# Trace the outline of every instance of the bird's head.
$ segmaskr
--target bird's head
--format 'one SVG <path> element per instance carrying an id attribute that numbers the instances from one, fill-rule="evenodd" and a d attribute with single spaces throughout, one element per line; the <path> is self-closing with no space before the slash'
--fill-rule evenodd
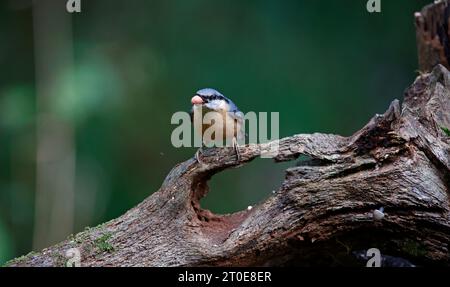
<path id="1" fill-rule="evenodd" d="M 235 112 L 238 110 L 234 103 L 219 92 L 217 90 L 209 88 L 203 88 L 205 89 L 198 90 L 194 96 L 191 100 L 192 106 L 202 106 L 208 109 L 216 111 L 220 111 Z"/>

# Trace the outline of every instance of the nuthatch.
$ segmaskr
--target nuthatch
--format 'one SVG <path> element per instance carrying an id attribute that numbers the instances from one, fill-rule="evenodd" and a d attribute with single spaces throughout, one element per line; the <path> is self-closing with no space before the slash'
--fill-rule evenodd
<path id="1" fill-rule="evenodd" d="M 240 154 L 238 146 L 238 141 L 244 136 L 243 129 L 244 115 L 232 101 L 214 89 L 206 88 L 197 91 L 195 95 L 191 100 L 192 106 L 191 113 L 191 119 L 194 125 L 194 129 L 202 135 L 202 142 L 206 144 L 212 141 L 224 141 L 231 140 L 237 157 L 237 161 L 240 161 Z M 209 127 L 213 126 L 213 132 L 210 139 L 205 138 L 203 135 Z M 197 161 L 201 163 L 199 156 L 201 152 L 201 148 L 194 154 Z M 211 122 L 204 123 L 203 118 L 207 113 Z M 220 123 L 221 127 L 214 126 L 214 123 Z M 222 135 L 222 138 L 216 138 L 216 135 Z M 201 119 L 198 121 L 193 119 Z"/>

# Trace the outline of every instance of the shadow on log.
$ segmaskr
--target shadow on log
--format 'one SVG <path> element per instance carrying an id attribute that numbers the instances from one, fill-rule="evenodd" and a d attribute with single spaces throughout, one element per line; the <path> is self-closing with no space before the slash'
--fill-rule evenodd
<path id="1" fill-rule="evenodd" d="M 431 73 L 420 75 L 406 92 L 402 105 L 395 99 L 383 115 L 377 115 L 362 129 L 350 137 L 328 134 L 301 134 L 265 144 L 241 147 L 241 161 L 236 163 L 233 149 L 224 148 L 205 150 L 202 164 L 190 159 L 174 167 L 158 191 L 120 217 L 94 228 L 88 229 L 38 253 L 32 253 L 9 262 L 8 266 L 64 266 L 67 261 L 66 254 L 69 249 L 76 248 L 80 251 L 82 266 L 283 266 L 288 265 L 321 266 L 345 266 L 362 264 L 355 260 L 359 251 L 377 247 L 384 254 L 406 259 L 416 265 L 449 265 L 450 219 L 450 90 L 450 72 L 442 65 L 437 65 Z M 251 209 L 227 215 L 218 215 L 201 208 L 199 201 L 208 193 L 208 179 L 227 168 L 239 168 L 278 144 L 280 149 L 275 161 L 294 161 L 301 155 L 308 155 L 312 160 L 299 162 L 286 170 L 286 176 L 276 193 Z M 374 217 L 374 210 L 384 207 L 384 217 Z"/>

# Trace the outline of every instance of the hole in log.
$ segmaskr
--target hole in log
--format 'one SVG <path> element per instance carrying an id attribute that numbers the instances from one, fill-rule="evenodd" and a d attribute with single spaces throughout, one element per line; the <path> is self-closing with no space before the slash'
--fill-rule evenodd
<path id="1" fill-rule="evenodd" d="M 258 158 L 242 167 L 235 169 L 230 169 L 223 171 L 218 174 L 205 174 L 202 178 L 198 178 L 193 184 L 191 202 L 198 219 L 201 223 L 204 235 L 216 242 L 219 243 L 226 239 L 232 230 L 239 226 L 248 216 L 254 209 L 256 205 L 273 195 L 273 191 L 278 189 L 285 176 L 285 170 L 293 164 L 288 162 L 275 163 L 270 159 L 262 159 Z"/>
<path id="2" fill-rule="evenodd" d="M 275 164 L 271 159 L 261 159 L 259 158 L 238 169 L 228 169 L 223 171 L 218 174 L 214 175 L 208 183 L 210 191 L 201 201 L 201 208 L 208 209 L 217 214 L 226 214 L 236 212 L 240 210 L 247 210 L 248 206 L 253 206 L 271 196 L 273 190 L 277 190 L 285 175 L 286 168 L 291 167 L 293 163 L 281 163 Z"/>

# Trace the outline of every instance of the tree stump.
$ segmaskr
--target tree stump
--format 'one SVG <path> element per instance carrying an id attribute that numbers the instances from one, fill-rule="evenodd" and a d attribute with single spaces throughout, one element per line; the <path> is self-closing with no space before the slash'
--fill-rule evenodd
<path id="1" fill-rule="evenodd" d="M 435 1 L 436 3 L 424 7 L 421 12 L 415 13 L 416 33 L 419 62 L 419 70 L 423 72 L 429 72 L 438 64 L 442 64 L 448 69 L 450 69 L 450 2 L 448 0 L 444 1 Z"/>

